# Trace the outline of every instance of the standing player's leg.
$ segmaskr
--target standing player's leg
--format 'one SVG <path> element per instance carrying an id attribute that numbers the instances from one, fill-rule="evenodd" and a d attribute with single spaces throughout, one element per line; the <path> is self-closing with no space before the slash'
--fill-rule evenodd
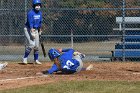
<path id="1" fill-rule="evenodd" d="M 27 64 L 27 59 L 32 49 L 35 45 L 35 41 L 34 41 L 33 37 L 32 37 L 30 32 L 29 29 L 28 30 L 25 26 L 24 31 L 27 42 L 26 43 L 25 51 L 23 59 L 23 63 L 26 64 Z"/>
<path id="2" fill-rule="evenodd" d="M 36 35 L 35 36 L 35 41 L 34 54 L 34 60 L 37 64 L 41 64 L 43 63 L 39 62 L 38 58 L 39 60 L 39 35 L 38 30 L 35 30 Z"/>

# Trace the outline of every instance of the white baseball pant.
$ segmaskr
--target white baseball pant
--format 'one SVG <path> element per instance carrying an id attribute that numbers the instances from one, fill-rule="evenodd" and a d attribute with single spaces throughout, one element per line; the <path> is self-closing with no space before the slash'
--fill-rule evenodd
<path id="1" fill-rule="evenodd" d="M 26 43 L 26 47 L 34 48 L 36 50 L 40 49 L 39 48 L 39 34 L 37 29 L 36 28 L 34 32 L 29 31 L 31 30 L 29 29 L 26 27 L 25 26 L 24 30 L 27 41 Z"/>
<path id="2" fill-rule="evenodd" d="M 77 59 L 75 60 L 79 61 L 79 66 L 77 68 L 76 72 L 80 72 L 81 71 L 83 67 L 83 63 L 81 58 L 80 55 L 76 55 L 72 57 L 74 58 L 72 59 Z"/>

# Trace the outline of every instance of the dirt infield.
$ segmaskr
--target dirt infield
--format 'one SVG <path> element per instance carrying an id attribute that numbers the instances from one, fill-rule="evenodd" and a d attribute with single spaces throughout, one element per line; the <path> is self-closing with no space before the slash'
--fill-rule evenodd
<path id="1" fill-rule="evenodd" d="M 40 84 L 44 84 L 54 82 L 64 81 L 71 80 L 114 80 L 121 81 L 119 80 L 130 81 L 140 81 L 140 62 L 133 62 L 135 63 L 129 62 L 125 63 L 125 62 L 89 62 L 91 63 L 86 62 L 84 63 L 84 67 L 86 67 L 90 64 L 93 64 L 94 67 L 93 70 L 87 71 L 82 71 L 79 73 L 77 73 L 70 75 L 52 74 L 54 75 L 42 75 L 36 74 L 39 72 L 43 70 L 45 70 L 51 67 L 52 63 L 50 62 L 45 62 L 41 65 L 30 64 L 26 65 L 21 65 L 23 64 L 9 62 L 8 66 L 4 69 L 0 71 L 0 90 L 7 89 L 22 87 L 27 86 L 35 85 Z"/>

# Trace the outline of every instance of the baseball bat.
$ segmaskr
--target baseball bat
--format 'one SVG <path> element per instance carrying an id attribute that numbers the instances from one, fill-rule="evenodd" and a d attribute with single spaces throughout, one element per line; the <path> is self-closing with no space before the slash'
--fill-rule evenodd
<path id="1" fill-rule="evenodd" d="M 46 53 L 45 48 L 43 42 L 41 42 L 41 46 L 44 57 L 46 57 Z"/>
<path id="2" fill-rule="evenodd" d="M 43 41 L 41 35 L 39 35 L 40 39 L 40 42 L 42 50 L 44 57 L 46 57 L 46 53 Z"/>

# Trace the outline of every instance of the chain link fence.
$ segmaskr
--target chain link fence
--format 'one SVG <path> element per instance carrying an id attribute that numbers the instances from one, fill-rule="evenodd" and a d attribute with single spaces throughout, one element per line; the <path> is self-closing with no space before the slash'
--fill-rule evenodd
<path id="1" fill-rule="evenodd" d="M 125 57 L 124 59 L 132 60 L 136 59 L 140 56 L 139 49 L 139 33 L 140 27 L 139 22 L 125 22 L 127 21 L 125 17 L 133 17 L 137 19 L 140 14 L 140 10 L 139 8 L 140 4 L 140 0 L 42 0 L 43 24 L 43 28 L 42 26 L 43 31 L 42 35 L 46 50 L 46 52 L 51 48 L 73 48 L 82 52 L 86 54 L 85 61 L 100 61 L 121 60 Z M 4 60 L 17 61 L 21 60 L 23 56 L 25 48 L 25 43 L 24 32 L 23 30 L 27 12 L 32 8 L 32 0 L 1 0 L 0 3 L 0 42 L 0 60 Z M 49 61 L 48 57 L 44 58 L 42 54 L 41 47 L 40 49 L 40 60 L 45 61 Z M 117 17 L 122 17 L 124 22 L 120 21 L 120 25 L 117 21 Z M 29 59 L 33 61 L 33 56 L 31 52 Z M 134 52 L 129 51 L 136 51 L 136 55 L 129 55 Z M 126 51 L 130 52 L 128 55 Z M 125 25 L 125 28 L 122 26 Z M 134 20 L 129 20 L 132 21 Z"/>

